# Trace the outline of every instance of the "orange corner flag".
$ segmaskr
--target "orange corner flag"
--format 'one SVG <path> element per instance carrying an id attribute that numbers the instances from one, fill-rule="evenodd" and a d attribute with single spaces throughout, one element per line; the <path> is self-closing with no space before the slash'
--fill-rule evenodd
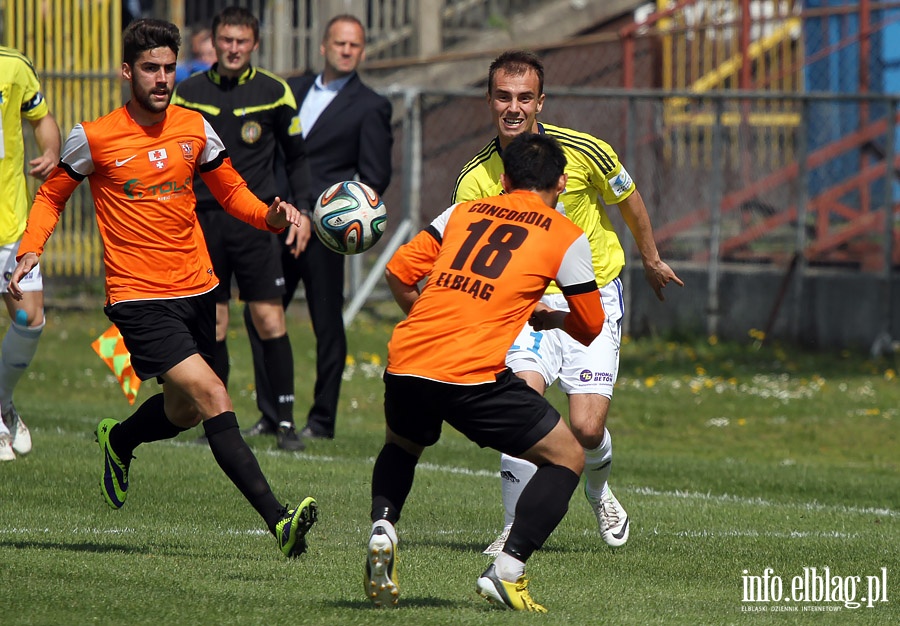
<path id="1" fill-rule="evenodd" d="M 96 353 L 109 367 L 115 375 L 130 405 L 134 404 L 141 382 L 132 368 L 130 354 L 125 346 L 122 336 L 116 326 L 114 324 L 91 344 Z"/>

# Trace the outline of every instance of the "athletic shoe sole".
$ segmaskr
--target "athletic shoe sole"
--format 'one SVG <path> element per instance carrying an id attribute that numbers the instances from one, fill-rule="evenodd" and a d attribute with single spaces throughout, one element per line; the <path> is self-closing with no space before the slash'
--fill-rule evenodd
<path id="1" fill-rule="evenodd" d="M 399 599 L 399 591 L 395 566 L 396 550 L 390 538 L 381 528 L 377 527 L 370 538 L 368 545 L 368 552 L 366 565 L 365 588 L 366 595 L 373 603 L 376 608 L 387 607 L 397 607 Z"/>
<path id="2" fill-rule="evenodd" d="M 316 523 L 318 515 L 317 504 L 314 498 L 308 497 L 303 500 L 299 506 L 289 512 L 289 516 L 280 522 L 276 530 L 276 535 L 278 539 L 280 549 L 286 557 L 295 557 L 306 552 L 308 548 L 306 536 L 312 526 Z"/>

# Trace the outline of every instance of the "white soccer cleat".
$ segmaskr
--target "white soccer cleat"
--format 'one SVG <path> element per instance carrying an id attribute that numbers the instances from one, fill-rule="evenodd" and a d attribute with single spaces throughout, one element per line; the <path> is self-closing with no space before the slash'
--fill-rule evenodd
<path id="1" fill-rule="evenodd" d="M 15 453 L 12 447 L 12 439 L 10 435 L 6 433 L 0 434 L 0 461 L 11 461 L 16 459 Z"/>
<path id="2" fill-rule="evenodd" d="M 597 519 L 601 536 L 610 547 L 618 547 L 623 545 L 627 542 L 629 535 L 629 519 L 627 513 L 613 494 L 611 490 L 607 487 L 605 494 L 597 502 L 590 496 L 585 487 L 585 495 L 595 514 Z"/>
<path id="3" fill-rule="evenodd" d="M 483 554 L 488 556 L 497 557 L 502 551 L 509 536 L 512 524 L 508 524 L 503 529 L 496 539 L 483 551 Z"/>
<path id="4" fill-rule="evenodd" d="M 396 546 L 382 526 L 376 526 L 373 530 L 367 548 L 366 570 L 364 579 L 365 593 L 376 608 L 387 607 L 397 607 L 399 599 L 399 590 L 396 564 L 397 556 Z"/>
<path id="5" fill-rule="evenodd" d="M 9 409 L 3 413 L 6 422 L 11 434 L 12 442 L 12 447 L 16 454 L 21 455 L 27 455 L 32 449 L 32 441 L 30 432 L 13 405 L 10 405 Z"/>

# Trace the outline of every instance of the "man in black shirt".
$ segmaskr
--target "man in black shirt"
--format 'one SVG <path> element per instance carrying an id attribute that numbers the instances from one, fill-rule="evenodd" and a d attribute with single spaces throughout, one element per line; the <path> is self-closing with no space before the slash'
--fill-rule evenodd
<path id="1" fill-rule="evenodd" d="M 283 151 L 294 203 L 302 210 L 307 209 L 310 197 L 309 168 L 295 97 L 284 80 L 251 64 L 251 55 L 259 45 L 259 21 L 252 13 L 242 7 L 227 7 L 213 19 L 212 27 L 217 63 L 208 71 L 189 78 L 178 84 L 172 103 L 199 111 L 222 139 L 235 167 L 258 197 L 269 203 L 277 196 L 274 163 L 277 143 Z M 226 338 L 229 321 L 230 284 L 234 277 L 242 300 L 247 302 L 255 330 L 262 341 L 261 363 L 255 364 L 267 372 L 277 416 L 278 447 L 288 450 L 302 450 L 303 443 L 296 433 L 293 419 L 294 381 L 292 348 L 287 334 L 282 299 L 286 289 L 278 240 L 273 234 L 257 230 L 232 217 L 221 208 L 200 179 L 195 180 L 198 216 L 220 284 L 216 293 L 216 342 L 215 371 L 227 385 L 229 366 Z M 310 234 L 310 223 L 306 216 L 297 236 L 305 243 Z"/>

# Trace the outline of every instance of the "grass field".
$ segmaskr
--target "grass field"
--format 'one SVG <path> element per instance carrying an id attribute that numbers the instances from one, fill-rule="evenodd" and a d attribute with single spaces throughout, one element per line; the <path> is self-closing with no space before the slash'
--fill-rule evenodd
<path id="1" fill-rule="evenodd" d="M 496 612 L 473 592 L 474 580 L 490 561 L 479 553 L 502 526 L 497 453 L 479 449 L 451 430 L 424 457 L 399 529 L 401 609 L 372 610 L 362 592 L 371 467 L 383 437 L 380 378 L 391 321 L 361 316 L 350 330 L 350 350 L 336 440 L 312 442 L 303 453 L 283 454 L 269 437 L 250 440 L 277 496 L 290 502 L 314 494 L 320 504 L 320 521 L 310 533 L 310 553 L 287 562 L 255 513 L 216 466 L 208 448 L 191 443 L 197 432 L 140 448 L 133 463 L 128 504 L 118 512 L 106 508 L 98 489 L 101 458 L 91 432 L 100 418 L 125 418 L 132 409 L 89 343 L 109 325 L 100 312 L 51 312 L 38 357 L 17 391 L 17 406 L 33 432 L 33 454 L 0 466 L 0 624 L 399 624 L 410 625 L 523 624 L 641 624 L 900 623 L 900 381 L 894 360 L 873 362 L 860 355 L 809 354 L 785 348 L 641 340 L 626 343 L 609 426 L 616 444 L 612 486 L 633 520 L 629 544 L 614 551 L 603 544 L 585 499 L 577 492 L 562 524 L 528 565 L 532 594 L 551 611 L 543 616 Z M 831 600 L 840 581 L 844 601 L 859 576 L 852 600 L 861 600 L 875 580 L 887 582 L 872 607 L 849 608 L 842 601 L 744 601 L 747 580 L 790 596 L 796 576 L 803 586 L 804 567 L 813 581 L 827 570 Z M 241 328 L 232 332 L 232 393 L 243 426 L 257 419 L 247 345 Z M 312 385 L 313 344 L 308 322 L 299 317 L 290 319 L 297 374 L 297 415 L 304 415 Z M 141 389 L 139 403 L 157 389 L 152 382 Z"/>

